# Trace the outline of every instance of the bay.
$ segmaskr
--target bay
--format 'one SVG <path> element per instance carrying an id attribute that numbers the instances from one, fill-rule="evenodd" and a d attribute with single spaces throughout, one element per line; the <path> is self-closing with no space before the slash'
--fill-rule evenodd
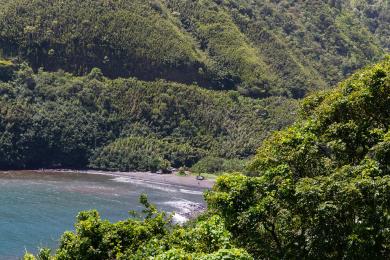
<path id="1" fill-rule="evenodd" d="M 112 176 L 105 174 L 19 171 L 15 172 L 0 172 L 0 259 L 18 259 L 27 251 L 36 253 L 39 247 L 46 247 L 55 248 L 62 233 L 67 230 L 74 230 L 73 226 L 78 212 L 85 210 L 97 209 L 102 218 L 112 221 L 122 220 L 129 217 L 128 210 L 143 210 L 139 202 L 139 197 L 142 193 L 146 193 L 150 201 L 160 209 L 169 212 L 176 212 L 175 218 L 177 222 L 184 221 L 188 212 L 195 206 L 200 206 L 204 204 L 201 188 L 190 188 L 182 186 L 151 182 L 131 178 Z"/>

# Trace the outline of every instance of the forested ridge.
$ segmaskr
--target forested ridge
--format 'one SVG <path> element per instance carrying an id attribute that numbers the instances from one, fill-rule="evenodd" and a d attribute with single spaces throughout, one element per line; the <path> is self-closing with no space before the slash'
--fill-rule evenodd
<path id="1" fill-rule="evenodd" d="M 389 133 L 390 119 L 390 56 L 380 63 L 357 72 L 351 77 L 337 86 L 334 90 L 318 93 L 305 99 L 302 104 L 300 117 L 293 125 L 275 133 L 262 144 L 249 166 L 250 177 L 239 173 L 220 176 L 213 189 L 204 194 L 209 207 L 206 213 L 183 226 L 171 225 L 170 216 L 156 210 L 143 194 L 140 201 L 145 207 L 144 218 L 132 218 L 114 224 L 101 219 L 96 211 L 83 212 L 78 215 L 75 232 L 68 232 L 63 235 L 58 249 L 52 254 L 50 250 L 42 249 L 39 254 L 40 259 L 235 259 L 388 259 L 390 252 L 390 137 Z M 32 254 L 26 254 L 24 259 L 36 259 Z"/>
<path id="2" fill-rule="evenodd" d="M 0 53 L 9 58 L 20 58 L 28 61 L 35 71 L 41 67 L 52 72 L 60 69 L 79 75 L 86 75 L 95 67 L 100 68 L 105 76 L 112 78 L 133 76 L 143 80 L 163 79 L 190 84 L 195 82 L 201 86 L 213 89 L 237 89 L 241 94 L 253 97 L 265 97 L 271 95 L 280 95 L 292 97 L 302 97 L 309 91 L 334 85 L 355 70 L 380 59 L 389 50 L 390 12 L 388 2 L 383 0 L 367 1 L 305 1 L 203 0 L 199 1 L 185 0 L 133 0 L 64 1 L 54 0 L 0 0 Z"/>
<path id="3" fill-rule="evenodd" d="M 203 158 L 245 159 L 253 154 L 262 141 L 271 131 L 280 129 L 294 121 L 296 101 L 279 97 L 256 100 L 240 96 L 237 92 L 215 92 L 197 87 L 163 81 L 149 82 L 141 81 L 133 78 L 112 80 L 104 77 L 99 69 L 94 69 L 86 76 L 78 77 L 62 72 L 55 73 L 40 71 L 35 74 L 29 66 L 23 64 L 18 67 L 9 62 L 2 62 L 0 66 L 0 72 L 6 80 L 0 83 L 0 169 L 10 169 L 64 167 L 73 168 L 93 168 L 111 170 L 157 170 L 185 166 L 190 167 Z"/>

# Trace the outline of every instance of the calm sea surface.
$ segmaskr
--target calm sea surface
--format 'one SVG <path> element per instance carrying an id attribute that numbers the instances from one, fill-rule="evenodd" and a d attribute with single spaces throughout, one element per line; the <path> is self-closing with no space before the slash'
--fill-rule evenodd
<path id="1" fill-rule="evenodd" d="M 0 172 L 0 259 L 19 259 L 25 251 L 36 252 L 39 247 L 48 247 L 55 248 L 62 233 L 67 230 L 73 230 L 73 226 L 77 213 L 82 210 L 97 209 L 103 218 L 115 221 L 127 218 L 129 210 L 138 210 L 142 209 L 138 202 L 140 193 L 147 193 L 150 201 L 155 204 L 161 209 L 171 212 L 176 212 L 177 221 L 184 218 L 180 215 L 187 212 L 193 203 L 204 204 L 201 190 L 177 186 L 146 182 L 124 177 L 114 177 L 106 175 L 100 175 L 81 173 L 44 173 L 22 172 Z"/>

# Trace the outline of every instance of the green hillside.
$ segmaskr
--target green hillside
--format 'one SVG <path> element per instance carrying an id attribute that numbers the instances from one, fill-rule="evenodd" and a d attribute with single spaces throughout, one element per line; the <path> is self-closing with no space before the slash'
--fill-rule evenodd
<path id="1" fill-rule="evenodd" d="M 99 1 L 19 0 L 0 0 L 0 48 L 4 56 L 27 60 L 36 71 L 40 67 L 52 71 L 60 69 L 79 75 L 84 75 L 97 66 L 110 78 L 133 76 L 143 80 L 163 79 L 184 83 L 196 82 L 201 86 L 214 89 L 238 89 L 242 94 L 254 97 L 265 97 L 269 95 L 282 95 L 301 98 L 309 90 L 325 88 L 338 82 L 356 69 L 379 59 L 389 48 L 389 4 L 385 1 L 305 1 L 203 0 L 199 1 L 185 0 L 152 0 L 148 1 L 134 0 Z"/>
<path id="2" fill-rule="evenodd" d="M 5 74 L 5 78 L 0 78 L 0 169 L 11 168 L 64 167 L 82 168 L 89 167 L 113 170 L 156 170 L 173 166 L 190 166 L 207 156 L 229 159 L 236 158 L 244 159 L 254 154 L 263 139 L 272 131 L 294 122 L 296 101 L 277 97 L 260 100 L 256 100 L 241 96 L 236 92 L 215 92 L 194 86 L 171 83 L 165 81 L 147 82 L 131 78 L 110 80 L 102 75 L 99 69 L 94 69 L 85 77 L 76 77 L 64 72 L 39 72 L 35 75 L 29 66 L 21 65 L 18 70 L 11 62 L 0 62 L 0 75 Z"/>

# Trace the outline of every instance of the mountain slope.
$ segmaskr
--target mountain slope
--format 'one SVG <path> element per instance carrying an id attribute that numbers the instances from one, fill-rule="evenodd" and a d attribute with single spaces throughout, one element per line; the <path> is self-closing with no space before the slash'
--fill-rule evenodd
<path id="1" fill-rule="evenodd" d="M 181 31 L 167 15 L 163 15 L 163 11 L 159 5 L 150 5 L 141 0 L 131 1 L 48 1 L 16 1 L 2 1 L 0 44 L 6 54 L 19 55 L 28 59 L 34 68 L 42 66 L 51 70 L 63 69 L 79 74 L 88 73 L 94 66 L 103 69 L 104 73 L 113 77 L 132 75 L 149 80 L 160 77 L 168 79 L 173 78 L 179 80 L 181 71 L 190 79 L 181 79 L 190 83 L 192 73 L 196 76 L 198 67 L 201 67 L 203 56 L 196 49 L 195 43 Z"/>
<path id="2" fill-rule="evenodd" d="M 105 75 L 114 78 L 121 76 L 134 76 L 144 80 L 163 79 L 186 83 L 196 82 L 201 86 L 216 89 L 238 89 L 242 94 L 254 97 L 264 97 L 270 95 L 281 95 L 301 97 L 313 89 L 322 89 L 339 81 L 354 70 L 380 58 L 389 49 L 389 8 L 385 1 L 302 1 L 204 0 L 200 1 L 156 0 L 83 1 L 35 0 L 0 0 L 0 47 L 5 57 L 21 57 L 28 60 L 34 69 L 41 67 L 51 71 L 61 69 L 80 75 L 85 75 L 94 67 L 100 67 Z"/>

